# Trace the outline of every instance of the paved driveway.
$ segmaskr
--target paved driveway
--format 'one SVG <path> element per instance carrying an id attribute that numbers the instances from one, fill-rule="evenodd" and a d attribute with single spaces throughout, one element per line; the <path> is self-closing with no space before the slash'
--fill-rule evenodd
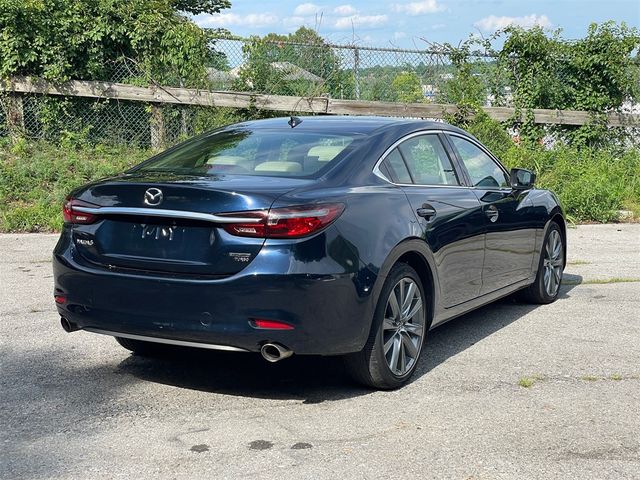
<path id="1" fill-rule="evenodd" d="M 68 335 L 61 329 L 53 306 L 50 255 L 56 237 L 47 235 L 0 235 L 0 478 L 313 478 L 457 478 L 461 479 L 640 478 L 640 225 L 581 226 L 569 231 L 569 263 L 560 299 L 553 305 L 533 307 L 505 300 L 446 324 L 431 333 L 414 382 L 395 392 L 371 392 L 351 384 L 337 359 L 295 357 L 272 366 L 254 355 L 204 352 L 153 360 L 132 356 L 110 338 L 81 332 Z"/>

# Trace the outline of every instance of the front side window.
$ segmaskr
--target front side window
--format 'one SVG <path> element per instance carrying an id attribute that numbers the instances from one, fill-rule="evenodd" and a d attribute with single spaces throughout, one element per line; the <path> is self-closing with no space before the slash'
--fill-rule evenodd
<path id="1" fill-rule="evenodd" d="M 473 186 L 479 187 L 496 188 L 507 187 L 510 185 L 508 176 L 493 159 L 477 146 L 471 142 L 458 136 L 450 135 L 449 138 L 456 149 L 470 176 Z"/>
<path id="2" fill-rule="evenodd" d="M 420 185 L 459 185 L 455 172 L 446 152 L 438 136 L 434 134 L 415 136 L 407 140 L 400 145 L 399 149 L 413 178 L 414 183 Z"/>

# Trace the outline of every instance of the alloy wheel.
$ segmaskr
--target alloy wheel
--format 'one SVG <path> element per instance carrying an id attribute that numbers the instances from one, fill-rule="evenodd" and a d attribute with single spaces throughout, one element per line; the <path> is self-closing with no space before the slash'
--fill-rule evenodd
<path id="1" fill-rule="evenodd" d="M 383 324 L 383 350 L 386 361 L 392 373 L 397 376 L 403 376 L 410 372 L 418 358 L 423 341 L 425 324 L 424 305 L 420 289 L 415 281 L 408 276 L 400 280 L 391 291 L 387 302 Z"/>
<path id="2" fill-rule="evenodd" d="M 549 236 L 544 250 L 543 271 L 543 280 L 546 293 L 550 296 L 555 296 L 559 288 L 562 279 L 563 261 L 563 251 L 562 240 L 560 234 L 557 230 L 552 230 Z"/>

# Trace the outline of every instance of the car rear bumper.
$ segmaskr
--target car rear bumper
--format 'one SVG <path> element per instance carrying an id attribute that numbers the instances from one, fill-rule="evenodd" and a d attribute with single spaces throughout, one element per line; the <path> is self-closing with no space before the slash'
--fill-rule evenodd
<path id="1" fill-rule="evenodd" d="M 350 273 L 327 273 L 314 261 L 310 269 L 315 273 L 303 273 L 301 267 L 292 265 L 293 259 L 277 259 L 278 255 L 292 255 L 281 248 L 270 250 L 267 246 L 244 271 L 228 278 L 212 280 L 158 277 L 149 275 L 114 272 L 88 264 L 77 256 L 68 232 L 63 234 L 54 252 L 53 265 L 56 295 L 63 295 L 65 302 L 57 305 L 59 314 L 79 328 L 117 336 L 146 337 L 165 343 L 194 343 L 202 347 L 252 351 L 257 352 L 264 343 L 276 342 L 300 354 L 338 355 L 360 350 L 367 339 L 374 308 L 371 292 L 375 278 L 366 267 Z M 293 326 L 293 330 L 267 330 L 253 328 L 251 319 L 279 320 Z M 278 265 L 284 273 L 277 272 Z"/>

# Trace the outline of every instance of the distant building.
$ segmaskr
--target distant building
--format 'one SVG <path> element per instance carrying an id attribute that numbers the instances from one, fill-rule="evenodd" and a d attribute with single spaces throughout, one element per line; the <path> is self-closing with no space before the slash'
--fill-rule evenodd
<path id="1" fill-rule="evenodd" d="M 210 82 L 219 83 L 231 83 L 239 77 L 231 71 L 224 71 L 213 68 L 206 68 L 207 72 L 207 78 Z"/>
<path id="2" fill-rule="evenodd" d="M 318 84 L 323 84 L 326 80 L 288 61 L 283 62 L 273 62 L 269 64 L 274 70 L 281 73 L 283 81 L 293 81 L 302 80 Z M 223 71 L 212 68 L 207 68 L 207 79 L 216 84 L 229 85 L 240 78 L 243 69 L 246 68 L 246 63 L 235 67 L 228 71 Z"/>
<path id="3" fill-rule="evenodd" d="M 324 79 L 292 63 L 287 61 L 283 62 L 273 62 L 270 64 L 272 68 L 284 74 L 283 79 L 288 81 L 299 80 L 305 80 L 314 83 L 320 84 L 324 83 Z"/>
<path id="4" fill-rule="evenodd" d="M 430 84 L 422 84 L 421 87 L 423 96 L 425 98 L 431 102 L 435 102 L 438 92 L 439 94 L 439 90 L 437 86 Z"/>

